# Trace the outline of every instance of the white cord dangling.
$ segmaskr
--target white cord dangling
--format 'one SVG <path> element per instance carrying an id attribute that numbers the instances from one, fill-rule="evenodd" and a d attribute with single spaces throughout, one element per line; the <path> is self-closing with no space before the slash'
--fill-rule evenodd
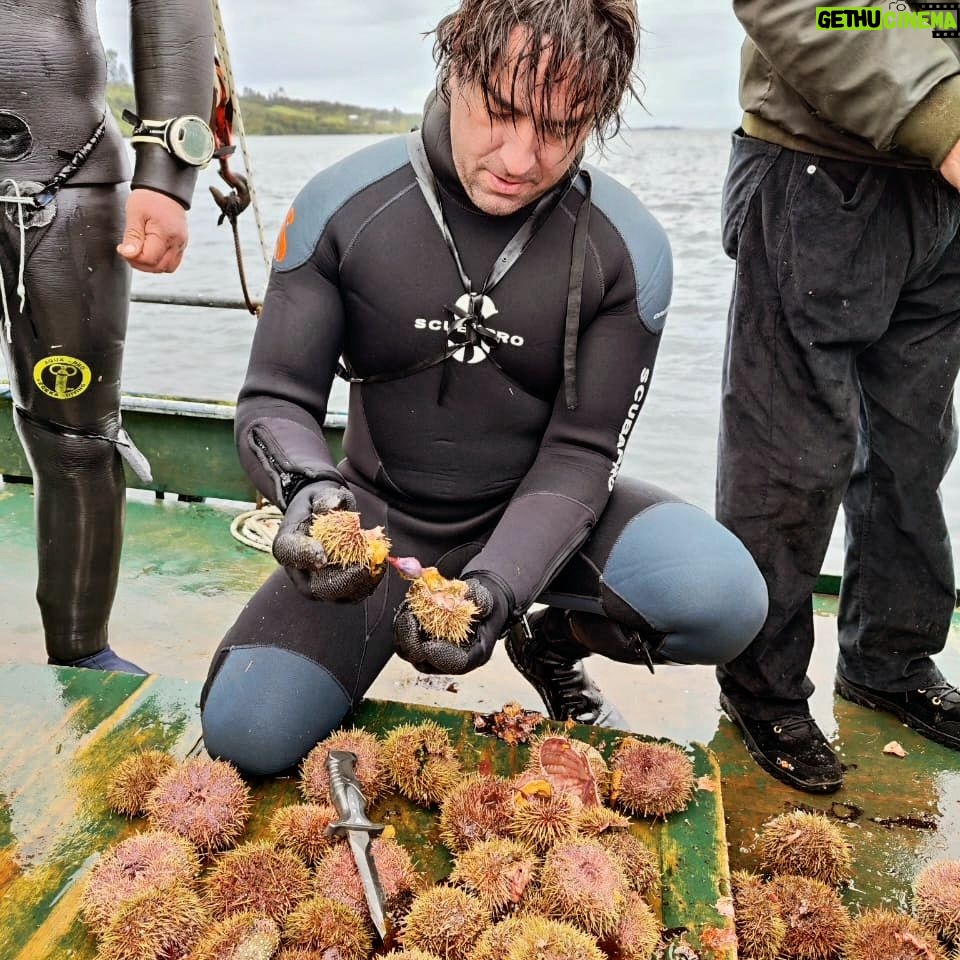
<path id="1" fill-rule="evenodd" d="M 26 253 L 25 234 L 25 226 L 23 216 L 23 203 L 33 203 L 33 198 L 21 196 L 19 185 L 13 178 L 6 178 L 0 182 L 0 187 L 9 183 L 13 186 L 14 197 L 0 196 L 0 202 L 14 203 L 17 207 L 17 211 L 19 231 L 19 259 L 17 281 L 17 293 L 19 297 L 19 313 L 23 314 L 26 302 L 26 294 L 24 278 Z M 4 279 L 0 268 L 0 300 L 2 304 L 4 319 L 4 331 L 8 345 L 12 341 L 12 326 L 6 294 Z"/>

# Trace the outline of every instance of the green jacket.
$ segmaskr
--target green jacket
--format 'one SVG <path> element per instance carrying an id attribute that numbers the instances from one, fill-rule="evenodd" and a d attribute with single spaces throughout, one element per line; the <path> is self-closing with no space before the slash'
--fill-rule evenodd
<path id="1" fill-rule="evenodd" d="M 734 11 L 747 33 L 741 52 L 740 102 L 744 110 L 744 132 L 800 151 L 900 166 L 938 166 L 960 137 L 960 39 L 934 39 L 930 29 L 829 30 L 816 28 L 816 3 L 799 0 L 733 0 Z M 893 13 L 908 7 L 907 3 L 848 4 Z"/>

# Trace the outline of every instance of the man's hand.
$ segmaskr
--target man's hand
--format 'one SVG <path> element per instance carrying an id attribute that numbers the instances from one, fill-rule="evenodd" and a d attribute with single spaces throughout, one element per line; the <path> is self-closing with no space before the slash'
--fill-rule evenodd
<path id="1" fill-rule="evenodd" d="M 126 222 L 123 239 L 116 249 L 135 269 L 150 273 L 173 273 L 180 264 L 188 239 L 186 211 L 179 203 L 166 195 L 146 188 L 131 190 L 126 205 Z"/>
<path id="2" fill-rule="evenodd" d="M 288 506 L 273 542 L 272 552 L 299 591 L 311 599 L 341 602 L 357 602 L 372 594 L 382 579 L 386 569 L 386 563 L 375 575 L 366 564 L 339 565 L 330 564 L 322 545 L 308 532 L 315 517 L 334 510 L 356 511 L 356 498 L 348 488 L 335 481 L 319 481 L 303 488 L 295 495 Z"/>
<path id="3" fill-rule="evenodd" d="M 948 154 L 939 168 L 942 175 L 954 188 L 960 190 L 960 140 L 958 140 Z"/>
<path id="4" fill-rule="evenodd" d="M 498 640 L 506 630 L 510 605 L 499 586 L 492 580 L 479 574 L 465 577 L 468 588 L 466 596 L 478 606 L 477 620 L 468 638 L 463 645 L 437 640 L 424 631 L 405 598 L 401 603 L 394 618 L 395 651 L 401 658 L 408 661 L 421 673 L 436 674 L 462 674 L 472 671 L 488 661 Z"/>

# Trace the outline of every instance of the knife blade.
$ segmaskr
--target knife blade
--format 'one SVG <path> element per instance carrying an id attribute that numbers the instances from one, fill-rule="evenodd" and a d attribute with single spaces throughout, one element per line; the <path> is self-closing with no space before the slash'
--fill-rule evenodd
<path id="1" fill-rule="evenodd" d="M 327 759 L 331 799 L 340 819 L 327 826 L 326 834 L 330 836 L 347 837 L 362 883 L 371 919 L 382 940 L 386 940 L 388 932 L 385 907 L 385 897 L 375 862 L 370 849 L 371 837 L 378 835 L 385 829 L 385 825 L 372 822 L 366 815 L 366 800 L 355 774 L 356 755 L 352 752 L 334 750 L 329 753 Z"/>

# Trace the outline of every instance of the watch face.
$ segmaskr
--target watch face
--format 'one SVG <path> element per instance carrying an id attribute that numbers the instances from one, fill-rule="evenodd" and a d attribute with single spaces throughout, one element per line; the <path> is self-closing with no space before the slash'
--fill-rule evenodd
<path id="1" fill-rule="evenodd" d="M 175 120 L 171 125 L 169 137 L 172 152 L 186 163 L 194 165 L 205 165 L 212 157 L 215 147 L 213 135 L 207 124 L 199 117 L 183 117 Z"/>

